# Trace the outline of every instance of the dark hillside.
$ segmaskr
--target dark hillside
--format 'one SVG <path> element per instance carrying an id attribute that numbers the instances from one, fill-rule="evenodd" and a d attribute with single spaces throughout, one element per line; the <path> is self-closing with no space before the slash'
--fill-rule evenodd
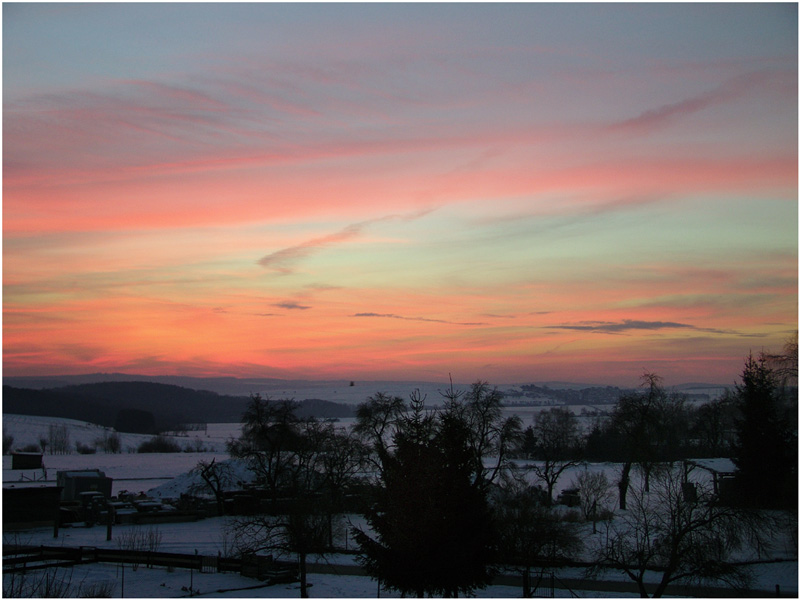
<path id="1" fill-rule="evenodd" d="M 109 427 L 113 426 L 117 413 L 117 408 L 98 402 L 91 398 L 50 390 L 43 390 L 25 389 L 8 386 L 3 386 L 3 413 L 68 418 L 90 422 Z"/>
<path id="2" fill-rule="evenodd" d="M 207 422 L 239 422 L 248 402 L 248 396 L 226 396 L 208 391 L 200 391 L 167 384 L 134 381 L 130 382 L 107 382 L 67 386 L 60 388 L 37 390 L 3 386 L 3 413 L 69 418 L 91 422 L 110 427 L 115 425 L 120 410 L 144 411 L 153 415 L 156 429 L 161 431 L 172 429 L 184 424 Z M 300 417 L 313 416 L 319 418 L 343 418 L 353 416 L 353 410 L 349 406 L 321 400 L 303 400 L 297 412 Z"/>

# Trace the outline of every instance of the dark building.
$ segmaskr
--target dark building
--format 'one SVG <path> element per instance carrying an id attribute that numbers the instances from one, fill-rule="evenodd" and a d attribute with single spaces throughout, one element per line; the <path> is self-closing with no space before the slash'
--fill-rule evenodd
<path id="1" fill-rule="evenodd" d="M 12 455 L 12 470 L 20 470 L 43 469 L 43 455 L 40 453 L 34 453 L 14 452 Z"/>
<path id="2" fill-rule="evenodd" d="M 61 499 L 66 502 L 80 500 L 80 494 L 84 492 L 99 492 L 103 494 L 107 500 L 112 494 L 112 478 L 106 477 L 103 471 L 95 470 L 81 470 L 57 471 L 57 485 L 63 490 Z"/>
<path id="3" fill-rule="evenodd" d="M 53 526 L 57 535 L 59 519 L 61 488 L 54 486 L 41 486 L 27 487 L 4 487 L 2 495 L 3 530 L 25 529 L 34 527 Z"/>

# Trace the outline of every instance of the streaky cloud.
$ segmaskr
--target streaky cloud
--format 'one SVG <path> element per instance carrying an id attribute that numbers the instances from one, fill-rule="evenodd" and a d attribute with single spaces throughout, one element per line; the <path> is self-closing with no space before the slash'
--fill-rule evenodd
<path id="1" fill-rule="evenodd" d="M 366 312 L 352 315 L 352 317 L 386 318 L 405 320 L 428 322 L 468 326 L 476 326 L 485 325 L 485 323 L 477 322 L 459 322 L 440 319 L 435 319 L 420 317 L 411 317 L 388 313 L 382 313 Z"/>
<path id="2" fill-rule="evenodd" d="M 727 81 L 708 92 L 676 102 L 663 105 L 643 112 L 637 116 L 614 124 L 609 128 L 613 130 L 647 132 L 662 126 L 666 125 L 674 119 L 698 112 L 710 106 L 730 101 L 742 95 L 751 89 L 763 84 L 771 77 L 767 71 L 755 71 L 738 76 Z"/>
<path id="3" fill-rule="evenodd" d="M 734 331 L 706 328 L 702 328 L 689 324 L 666 321 L 652 321 L 630 320 L 626 319 L 619 322 L 597 321 L 584 321 L 573 324 L 567 324 L 548 326 L 547 329 L 560 329 L 564 330 L 616 334 L 631 331 L 655 331 L 665 329 L 684 329 L 709 333 L 733 335 L 743 335 Z"/>
<path id="4" fill-rule="evenodd" d="M 337 232 L 311 239 L 296 245 L 281 249 L 266 255 L 257 261 L 260 266 L 276 271 L 282 274 L 288 274 L 292 272 L 291 266 L 296 262 L 330 246 L 348 241 L 360 235 L 365 228 L 378 223 L 390 221 L 412 221 L 424 217 L 435 209 L 426 209 L 406 214 L 395 214 L 366 220 L 349 225 Z"/>

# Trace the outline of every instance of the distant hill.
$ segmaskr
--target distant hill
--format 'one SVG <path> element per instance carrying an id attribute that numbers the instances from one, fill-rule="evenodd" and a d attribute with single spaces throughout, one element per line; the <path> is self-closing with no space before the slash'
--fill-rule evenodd
<path id="1" fill-rule="evenodd" d="M 91 383 L 47 389 L 27 389 L 3 385 L 3 413 L 61 417 L 87 421 L 110 427 L 114 425 L 120 410 L 132 410 L 147 411 L 154 416 L 156 430 L 172 429 L 181 424 L 205 422 L 239 422 L 248 402 L 248 396 L 221 395 L 211 391 L 195 390 L 173 385 L 140 381 Z M 353 416 L 352 407 L 331 402 L 311 399 L 300 401 L 298 416 L 313 416 L 319 418 L 344 418 Z"/>

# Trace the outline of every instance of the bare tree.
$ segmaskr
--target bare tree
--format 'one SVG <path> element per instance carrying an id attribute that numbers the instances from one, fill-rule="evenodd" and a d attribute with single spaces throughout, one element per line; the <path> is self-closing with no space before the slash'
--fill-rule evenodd
<path id="1" fill-rule="evenodd" d="M 627 493 L 630 482 L 631 467 L 635 464 L 640 466 L 645 476 L 644 482 L 645 490 L 649 488 L 650 474 L 655 465 L 665 460 L 674 460 L 679 451 L 682 435 L 688 427 L 684 396 L 677 394 L 667 394 L 662 385 L 662 378 L 654 373 L 645 372 L 642 377 L 642 392 L 623 395 L 619 399 L 611 418 L 611 427 L 615 429 L 622 441 L 624 458 L 618 484 L 620 509 L 625 510 Z"/>
<path id="2" fill-rule="evenodd" d="M 598 519 L 611 512 L 615 500 L 611 483 L 603 471 L 591 471 L 585 469 L 575 477 L 575 487 L 579 489 L 580 508 L 585 519 L 593 521 L 593 532 L 596 533 L 596 526 Z"/>
<path id="3" fill-rule="evenodd" d="M 748 573 L 744 567 L 730 562 L 731 553 L 742 547 L 748 535 L 758 536 L 758 527 L 754 527 L 751 515 L 719 503 L 707 485 L 687 480 L 682 468 L 665 466 L 653 472 L 653 480 L 650 493 L 645 491 L 643 482 L 631 489 L 629 509 L 609 524 L 607 543 L 599 543 L 596 553 L 596 563 L 590 572 L 611 568 L 621 570 L 637 584 L 641 597 L 647 597 L 646 574 L 653 571 L 661 572 L 661 578 L 655 586 L 652 597 L 661 597 L 673 582 L 700 583 L 705 581 L 722 582 L 736 589 L 746 589 L 748 582 Z"/>
<path id="4" fill-rule="evenodd" d="M 48 433 L 47 444 L 50 454 L 70 454 L 70 436 L 69 429 L 66 424 L 56 425 L 58 424 L 50 424 L 48 427 Z"/>
<path id="5" fill-rule="evenodd" d="M 111 431 L 105 430 L 102 437 L 95 438 L 94 444 L 95 448 L 99 448 L 105 453 L 111 453 L 115 454 L 121 452 L 121 441 L 119 435 L 116 431 Z"/>
<path id="6" fill-rule="evenodd" d="M 199 461 L 193 471 L 199 474 L 205 485 L 204 487 L 210 490 L 216 499 L 218 516 L 222 516 L 225 514 L 224 493 L 226 487 L 232 482 L 232 475 L 230 469 L 230 465 L 226 463 L 217 463 L 215 458 L 210 461 L 204 460 Z"/>
<path id="7" fill-rule="evenodd" d="M 396 396 L 390 396 L 379 391 L 373 396 L 368 397 L 366 401 L 358 406 L 356 413 L 356 422 L 353 428 L 353 432 L 371 452 L 369 459 L 373 467 L 380 471 L 382 467 L 382 460 L 387 454 L 393 442 L 393 437 L 397 430 L 398 423 L 408 408 L 403 398 Z"/>
<path id="8" fill-rule="evenodd" d="M 701 451 L 707 456 L 715 457 L 728 455 L 735 443 L 735 420 L 736 414 L 735 395 L 726 389 L 724 394 L 720 397 L 703 404 L 693 410 L 691 414 L 692 423 L 690 429 L 692 438 L 696 441 L 694 451 Z"/>
<path id="9" fill-rule="evenodd" d="M 468 443 L 471 451 L 476 481 L 487 489 L 493 483 L 509 468 L 511 456 L 522 441 L 521 419 L 515 415 L 504 418 L 502 411 L 502 394 L 495 388 L 490 388 L 488 382 L 476 381 L 466 394 L 454 391 L 452 385 L 449 391 L 444 394 L 445 399 L 444 412 L 465 423 L 469 432 Z"/>
<path id="10" fill-rule="evenodd" d="M 539 412 L 536 416 L 533 432 L 535 439 L 534 452 L 533 456 L 538 461 L 532 464 L 531 468 L 546 485 L 548 506 L 553 504 L 553 488 L 564 471 L 579 464 L 578 454 L 580 441 L 576 419 L 570 409 L 559 407 L 555 407 Z"/>
<path id="11" fill-rule="evenodd" d="M 295 413 L 296 403 L 290 400 L 272 401 L 253 396 L 243 416 L 243 429 L 240 438 L 229 443 L 229 450 L 234 457 L 245 459 L 260 484 L 264 485 L 271 501 L 271 514 L 258 514 L 240 517 L 234 520 L 232 528 L 241 552 L 256 552 L 266 549 L 297 556 L 299 565 L 301 597 L 308 597 L 306 558 L 308 554 L 322 552 L 330 547 L 335 514 L 339 507 L 338 502 L 356 469 L 349 462 L 361 459 L 354 445 L 343 442 L 344 433 L 336 431 L 333 423 L 298 418 Z"/>
<path id="12" fill-rule="evenodd" d="M 582 548 L 582 543 L 573 524 L 562 519 L 556 511 L 548 506 L 546 496 L 540 488 L 531 486 L 525 481 L 511 477 L 503 477 L 503 481 L 495 495 L 494 516 L 498 532 L 499 557 L 504 563 L 521 572 L 523 581 L 523 597 L 532 597 L 531 569 L 537 565 L 545 565 L 554 561 L 572 556 Z"/>
<path id="13" fill-rule="evenodd" d="M 778 380 L 783 386 L 793 382 L 796 386 L 798 375 L 798 333 L 796 330 L 785 342 L 781 352 L 779 353 L 765 353 L 764 357 Z"/>

